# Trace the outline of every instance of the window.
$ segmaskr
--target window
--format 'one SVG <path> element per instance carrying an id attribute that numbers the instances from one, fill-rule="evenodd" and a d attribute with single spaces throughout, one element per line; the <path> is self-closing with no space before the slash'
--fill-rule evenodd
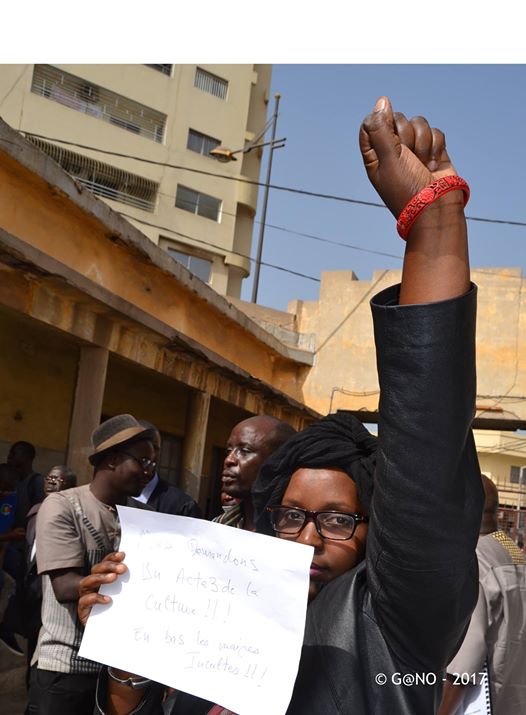
<path id="1" fill-rule="evenodd" d="M 76 153 L 34 137 L 26 137 L 55 161 L 74 178 L 96 195 L 107 198 L 151 212 L 155 207 L 159 185 L 150 180 Z"/>
<path id="2" fill-rule="evenodd" d="M 172 70 L 172 64 L 146 64 L 146 66 L 156 70 L 168 76 L 171 76 Z"/>
<path id="3" fill-rule="evenodd" d="M 181 472 L 182 452 L 182 439 L 173 435 L 161 431 L 161 451 L 157 468 L 159 476 L 174 485 L 178 485 Z"/>
<path id="4" fill-rule="evenodd" d="M 225 80 L 198 67 L 196 70 L 194 85 L 197 88 L 223 100 L 226 99 L 228 88 L 228 82 Z"/>
<path id="5" fill-rule="evenodd" d="M 198 192 L 184 186 L 178 184 L 175 205 L 177 207 L 203 217 L 219 222 L 221 206 L 221 200 L 203 193 Z"/>
<path id="6" fill-rule="evenodd" d="M 526 487 L 526 467 L 514 466 L 510 466 L 510 482 L 516 484 L 522 484 Z M 521 469 L 522 471 L 522 479 L 521 476 Z"/>
<path id="7" fill-rule="evenodd" d="M 199 153 L 205 156 L 209 156 L 210 152 L 218 146 L 219 146 L 221 141 L 192 129 L 190 129 L 188 135 L 187 148 L 192 151 Z"/>
<path id="8" fill-rule="evenodd" d="M 167 116 L 142 104 L 49 65 L 35 65 L 31 90 L 32 92 L 75 110 L 112 124 L 132 133 L 140 135 L 157 142 L 162 143 Z"/>
<path id="9" fill-rule="evenodd" d="M 173 248 L 168 248 L 167 251 L 174 259 L 183 265 L 195 275 L 205 282 L 209 283 L 212 265 L 212 261 L 182 252 Z"/>

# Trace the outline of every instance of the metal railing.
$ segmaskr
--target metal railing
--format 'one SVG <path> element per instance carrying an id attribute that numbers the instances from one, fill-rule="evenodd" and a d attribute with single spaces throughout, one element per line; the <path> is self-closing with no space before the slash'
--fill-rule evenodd
<path id="1" fill-rule="evenodd" d="M 194 84 L 194 86 L 201 90 L 221 99 L 226 99 L 228 88 L 228 81 L 225 80 L 202 69 L 197 66 Z"/>
<path id="2" fill-rule="evenodd" d="M 114 188 L 100 184 L 95 181 L 72 175 L 73 178 L 91 191 L 95 195 L 151 212 L 154 210 L 155 203 L 135 197 L 123 191 L 118 190 Z"/>
<path id="3" fill-rule="evenodd" d="M 163 113 L 76 76 L 49 65 L 35 65 L 34 70 L 31 91 L 41 96 L 70 108 L 114 125 L 162 144 L 167 117 Z"/>
<path id="4" fill-rule="evenodd" d="M 106 198 L 150 212 L 155 210 L 159 186 L 156 182 L 66 149 L 29 135 L 26 137 L 55 161 L 76 180 L 96 195 Z"/>
<path id="5" fill-rule="evenodd" d="M 170 77 L 172 73 L 172 69 L 173 65 L 171 64 L 148 64 L 144 65 L 146 66 L 153 69 L 158 71 Z"/>

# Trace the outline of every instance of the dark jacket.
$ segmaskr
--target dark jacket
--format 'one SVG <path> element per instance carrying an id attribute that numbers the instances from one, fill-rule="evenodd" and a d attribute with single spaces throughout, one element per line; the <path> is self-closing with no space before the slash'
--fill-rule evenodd
<path id="1" fill-rule="evenodd" d="M 459 647 L 478 596 L 476 548 L 483 502 L 480 474 L 471 428 L 476 395 L 474 342 L 476 289 L 461 298 L 423 306 L 393 306 L 397 296 L 393 288 L 381 292 L 372 302 L 381 393 L 378 455 L 365 562 L 327 586 L 309 606 L 301 665 L 289 711 L 290 715 L 307 712 L 312 715 L 432 715 L 438 706 L 446 666 Z M 404 685 L 397 682 L 403 676 L 425 678 L 430 685 Z"/>
<path id="2" fill-rule="evenodd" d="M 460 298 L 426 305 L 397 306 L 398 286 L 376 295 L 372 304 L 381 394 L 378 451 L 365 562 L 328 584 L 309 605 L 301 662 L 288 715 L 434 715 L 439 702 L 445 669 L 460 645 L 478 596 L 478 574 L 475 552 L 483 504 L 483 492 L 471 428 L 475 402 L 475 355 L 474 351 L 476 288 Z M 155 687 L 139 712 L 160 713 Z M 184 709 L 184 714 L 205 715 L 210 706 L 197 700 L 195 709 Z M 405 685 L 397 681 L 403 677 L 424 679 L 427 684 Z M 176 703 L 171 715 L 181 713 Z"/>
<path id="3" fill-rule="evenodd" d="M 200 518 L 202 514 L 198 504 L 187 494 L 179 488 L 160 478 L 159 481 L 147 502 L 148 506 L 158 512 L 162 513 Z"/>

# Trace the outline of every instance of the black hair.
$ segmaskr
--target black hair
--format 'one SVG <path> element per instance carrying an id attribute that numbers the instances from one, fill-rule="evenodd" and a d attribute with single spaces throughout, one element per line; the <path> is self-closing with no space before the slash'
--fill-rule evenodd
<path id="1" fill-rule="evenodd" d="M 376 437 L 369 433 L 360 421 L 349 413 L 339 412 L 327 416 L 313 423 L 309 427 L 293 436 L 268 458 L 261 468 L 252 490 L 257 530 L 263 533 L 274 534 L 265 507 L 280 504 L 293 473 L 300 468 L 327 469 L 336 469 L 346 472 L 355 483 L 359 500 L 365 511 L 369 510 L 373 489 L 373 480 L 376 462 Z"/>
<path id="2" fill-rule="evenodd" d="M 35 459 L 36 451 L 34 445 L 26 441 L 19 441 L 14 443 L 11 447 L 10 451 L 16 451 L 20 453 L 24 458 L 31 461 Z"/>

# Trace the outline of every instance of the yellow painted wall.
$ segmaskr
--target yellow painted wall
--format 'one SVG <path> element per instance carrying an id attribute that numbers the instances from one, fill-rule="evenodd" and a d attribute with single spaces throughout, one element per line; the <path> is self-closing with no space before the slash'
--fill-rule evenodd
<path id="1" fill-rule="evenodd" d="M 520 467 L 526 465 L 526 437 L 517 432 L 509 432 L 489 430 L 475 430 L 474 432 L 481 471 L 493 480 L 499 489 L 499 504 L 514 507 L 520 502 L 524 508 L 526 504 L 526 485 L 519 490 L 519 484 L 510 482 L 511 466 Z M 519 497 L 519 491 L 523 494 Z"/>
<path id="2" fill-rule="evenodd" d="M 62 334 L 45 327 L 3 308 L 0 312 L 0 419 L 0 440 L 6 444 L 21 440 L 30 441 L 37 448 L 63 453 L 66 448 L 78 363 L 78 347 Z"/>
<path id="3" fill-rule="evenodd" d="M 372 321 L 369 303 L 372 297 L 382 289 L 400 281 L 400 271 L 385 271 L 377 270 L 370 280 L 358 280 L 352 271 L 335 271 L 322 274 L 319 300 L 306 302 L 296 301 L 289 306 L 289 310 L 296 315 L 297 330 L 301 333 L 315 333 L 315 364 L 309 371 L 303 385 L 303 399 L 308 406 L 323 414 L 331 409 L 376 410 L 379 395 Z M 474 268 L 471 278 L 478 286 L 477 345 L 477 409 L 482 413 L 484 407 L 491 408 L 486 416 L 497 418 L 526 419 L 526 287 L 520 268 Z M 335 391 L 331 405 L 331 395 L 336 387 Z"/>
<path id="4" fill-rule="evenodd" d="M 183 437 L 185 430 L 185 422 L 189 391 L 184 385 L 118 357 L 110 355 L 108 367 L 102 413 L 108 416 L 124 413 L 131 413 L 138 419 L 145 419 L 156 425 L 160 431 Z"/>

